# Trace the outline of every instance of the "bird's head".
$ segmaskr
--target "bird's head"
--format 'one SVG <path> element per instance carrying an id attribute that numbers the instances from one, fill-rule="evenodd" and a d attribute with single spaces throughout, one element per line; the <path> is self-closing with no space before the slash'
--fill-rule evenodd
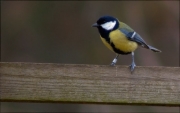
<path id="1" fill-rule="evenodd" d="M 119 26 L 119 21 L 115 18 L 111 16 L 102 16 L 104 17 L 100 17 L 95 24 L 91 25 L 94 27 L 98 27 L 96 28 L 101 29 L 108 31 L 116 30 Z"/>

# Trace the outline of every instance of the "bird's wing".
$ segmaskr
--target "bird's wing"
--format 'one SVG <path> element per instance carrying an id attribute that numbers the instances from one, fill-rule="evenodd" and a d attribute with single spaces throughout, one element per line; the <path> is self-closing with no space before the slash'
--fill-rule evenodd
<path id="1" fill-rule="evenodd" d="M 134 31 L 134 30 L 124 23 L 120 22 L 120 26 L 119 30 L 123 33 L 124 33 L 127 38 L 131 41 L 133 41 L 137 43 L 141 46 L 149 49 L 148 45 L 146 43 L 141 37 L 139 34 Z"/>

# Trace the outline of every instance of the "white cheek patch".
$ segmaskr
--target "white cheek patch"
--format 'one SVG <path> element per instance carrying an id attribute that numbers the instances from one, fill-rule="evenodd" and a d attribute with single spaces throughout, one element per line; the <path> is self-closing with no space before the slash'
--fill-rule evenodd
<path id="1" fill-rule="evenodd" d="M 105 23 L 101 25 L 104 29 L 109 30 L 113 29 L 116 24 L 116 21 L 112 21 Z"/>

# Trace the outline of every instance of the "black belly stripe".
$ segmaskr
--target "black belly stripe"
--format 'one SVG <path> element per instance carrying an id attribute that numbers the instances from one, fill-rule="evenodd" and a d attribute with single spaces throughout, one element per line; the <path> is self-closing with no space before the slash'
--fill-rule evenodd
<path id="1" fill-rule="evenodd" d="M 120 50 L 115 47 L 114 43 L 110 42 L 110 40 L 109 35 L 110 31 L 104 31 L 103 29 L 99 29 L 99 30 L 101 37 L 105 39 L 107 43 L 109 43 L 112 48 L 113 48 L 114 52 L 119 54 L 126 55 L 132 53 L 130 52 L 124 52 Z"/>
<path id="2" fill-rule="evenodd" d="M 119 54 L 126 55 L 132 53 L 130 52 L 124 52 L 114 47 L 116 46 L 112 43 L 110 44 L 114 51 L 115 52 Z"/>

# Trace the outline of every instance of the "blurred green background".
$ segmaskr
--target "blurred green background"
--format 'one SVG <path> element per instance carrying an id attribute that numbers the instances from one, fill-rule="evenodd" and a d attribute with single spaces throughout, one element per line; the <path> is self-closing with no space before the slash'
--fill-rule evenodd
<path id="1" fill-rule="evenodd" d="M 116 17 L 121 21 L 126 23 L 139 33 L 148 44 L 162 50 L 162 53 L 155 53 L 149 50 L 139 48 L 135 53 L 135 61 L 138 66 L 179 66 L 179 1 L 1 1 L 1 62 L 25 62 L 48 63 L 77 64 L 86 64 L 109 65 L 115 56 L 115 54 L 106 48 L 101 41 L 97 29 L 91 27 L 92 24 L 96 22 L 98 18 L 104 15 L 110 15 Z M 171 111 L 178 112 L 178 107 L 172 107 L 168 108 L 164 107 L 150 107 L 120 106 L 98 105 L 66 104 L 55 104 L 21 103 L 1 103 L 2 110 L 7 111 L 33 111 L 46 110 L 61 111 L 65 110 L 76 111 L 94 111 L 98 112 L 103 111 L 127 111 L 131 112 L 136 111 L 147 111 L 151 112 L 166 111 L 170 110 Z M 122 56 L 121 54 L 116 65 L 130 65 L 131 61 L 131 55 Z"/>

